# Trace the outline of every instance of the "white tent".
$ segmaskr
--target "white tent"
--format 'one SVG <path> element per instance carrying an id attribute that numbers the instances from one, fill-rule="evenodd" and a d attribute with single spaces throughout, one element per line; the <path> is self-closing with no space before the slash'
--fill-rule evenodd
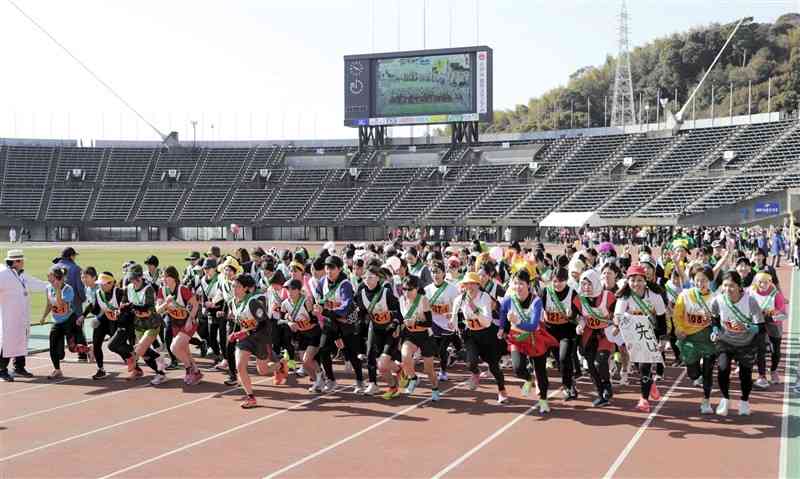
<path id="1" fill-rule="evenodd" d="M 594 211 L 588 212 L 552 212 L 539 223 L 539 227 L 582 227 L 587 225 L 594 226 L 602 226 L 607 223 Z"/>

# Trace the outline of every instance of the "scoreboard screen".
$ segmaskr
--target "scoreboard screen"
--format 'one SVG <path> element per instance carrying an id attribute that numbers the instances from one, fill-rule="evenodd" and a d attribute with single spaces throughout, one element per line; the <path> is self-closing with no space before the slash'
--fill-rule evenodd
<path id="1" fill-rule="evenodd" d="M 492 97 L 491 93 L 492 67 L 491 49 L 486 46 L 463 48 L 348 56 L 344 57 L 345 69 L 345 126 L 387 126 L 433 124 L 472 121 L 492 122 Z"/>

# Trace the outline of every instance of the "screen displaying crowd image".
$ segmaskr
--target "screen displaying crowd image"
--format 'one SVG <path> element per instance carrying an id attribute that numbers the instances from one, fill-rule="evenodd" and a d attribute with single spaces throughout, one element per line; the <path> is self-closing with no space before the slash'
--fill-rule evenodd
<path id="1" fill-rule="evenodd" d="M 383 59 L 377 61 L 377 83 L 375 103 L 375 116 L 402 116 L 469 113 L 473 111 L 473 81 L 471 59 L 471 53 L 460 54 Z"/>

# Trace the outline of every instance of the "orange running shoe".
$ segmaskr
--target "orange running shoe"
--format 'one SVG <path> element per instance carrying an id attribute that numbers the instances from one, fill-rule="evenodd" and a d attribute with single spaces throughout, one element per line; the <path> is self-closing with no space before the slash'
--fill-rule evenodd
<path id="1" fill-rule="evenodd" d="M 661 397 L 661 396 L 657 387 L 655 383 L 651 383 L 649 398 L 653 401 L 660 401 Z"/>

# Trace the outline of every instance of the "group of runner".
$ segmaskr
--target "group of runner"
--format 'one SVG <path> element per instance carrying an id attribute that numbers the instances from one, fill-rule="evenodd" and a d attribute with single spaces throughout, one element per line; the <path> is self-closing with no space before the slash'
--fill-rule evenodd
<path id="1" fill-rule="evenodd" d="M 293 251 L 238 250 L 227 256 L 214 246 L 204 256 L 192 251 L 182 273 L 173 265 L 160 270 L 158 258 L 150 256 L 142 264 L 125 263 L 121 277 L 88 267 L 81 273 L 87 299 L 81 312 L 69 311 L 74 290 L 64 283 L 64 271 L 56 267 L 50 270 L 47 311 L 72 351 L 93 353 L 98 368 L 93 379 L 105 379 L 103 342 L 127 364 L 129 381 L 145 375 L 140 362 L 153 371 L 152 385 L 164 384 L 171 369 L 184 368 L 186 385 L 198 384 L 204 376 L 191 348 L 213 359 L 210 369 L 226 373 L 225 384 L 243 387 L 242 408 L 257 406 L 248 365 L 253 358 L 259 375 L 272 375 L 277 386 L 293 378 L 308 377 L 310 393 L 329 393 L 341 390 L 333 363 L 339 355 L 355 377 L 352 392 L 393 398 L 414 393 L 421 380 L 416 363 L 421 360 L 433 402 L 441 398 L 439 386 L 455 363 L 463 360 L 469 374 L 466 385 L 477 390 L 485 364 L 497 387 L 499 405 L 510 400 L 504 377 L 509 366 L 522 381 L 522 396 L 538 395 L 539 414 L 550 412 L 548 369 L 560 370 L 562 398 L 570 402 L 579 396 L 577 380 L 587 370 L 596 390 L 595 407 L 610 405 L 616 388 L 638 375 L 641 396 L 635 408 L 646 413 L 660 397 L 657 382 L 663 378 L 667 349 L 703 393 L 700 414 L 728 415 L 731 369 L 737 369 L 741 387 L 738 414 L 750 415 L 749 397 L 753 386 L 765 388 L 778 381 L 782 327 L 788 309 L 774 268 L 766 264 L 766 251 L 737 251 L 732 241 L 696 247 L 692 238 L 676 235 L 656 255 L 648 246 L 624 248 L 619 255 L 613 243 L 566 246 L 562 254 L 550 255 L 542 245 L 490 247 L 476 240 L 466 248 L 422 241 L 406 248 L 402 243 L 349 245 L 337 252 L 329 243 L 313 258 L 303 247 Z M 77 345 L 64 324 L 80 324 L 86 319 L 93 325 L 92 347 Z M 710 404 L 715 368 L 721 397 L 715 411 Z M 55 356 L 52 378 L 59 377 L 62 352 Z M 635 323 L 639 338 L 626 332 Z M 641 348 L 651 348 L 650 357 L 639 354 Z"/>

